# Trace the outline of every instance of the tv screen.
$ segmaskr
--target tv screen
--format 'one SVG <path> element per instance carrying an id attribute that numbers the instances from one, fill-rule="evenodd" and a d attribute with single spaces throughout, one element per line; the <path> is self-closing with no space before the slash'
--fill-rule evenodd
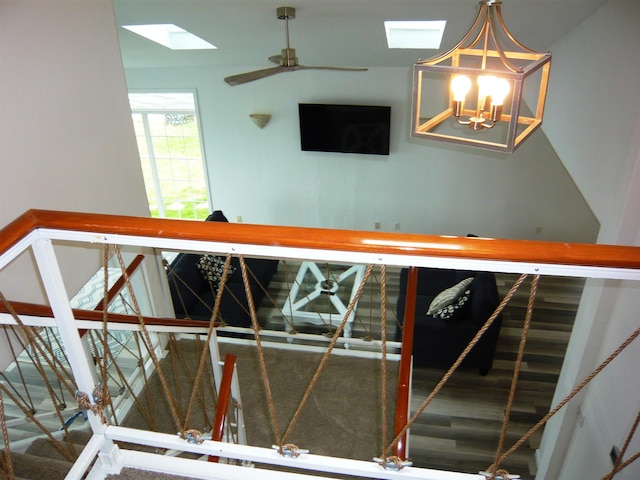
<path id="1" fill-rule="evenodd" d="M 313 151 L 389 155 L 390 121 L 390 106 L 319 104 L 306 104 L 300 103 L 299 108 L 301 147 L 303 151 Z"/>

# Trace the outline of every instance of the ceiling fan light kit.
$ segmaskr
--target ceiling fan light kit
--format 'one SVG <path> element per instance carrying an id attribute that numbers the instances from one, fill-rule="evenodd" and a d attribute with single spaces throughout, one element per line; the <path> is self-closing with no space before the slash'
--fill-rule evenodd
<path id="1" fill-rule="evenodd" d="M 502 2 L 498 0 L 480 0 L 480 10 L 472 27 L 458 44 L 448 51 L 431 59 L 418 61 L 413 68 L 412 116 L 411 136 L 511 153 L 541 125 L 551 62 L 551 53 L 538 53 L 525 47 L 509 32 L 504 23 L 500 8 Z M 530 111 L 522 97 L 526 94 Z"/>
<path id="2" fill-rule="evenodd" d="M 296 55 L 295 49 L 291 48 L 289 34 L 289 20 L 296 18 L 296 10 L 292 7 L 278 7 L 276 11 L 277 18 L 285 21 L 286 48 L 281 50 L 281 54 L 269 57 L 269 60 L 277 64 L 277 66 L 245 73 L 229 76 L 224 79 L 226 83 L 232 86 L 239 85 L 268 77 L 273 75 L 290 71 L 315 69 L 316 70 L 360 71 L 366 71 L 368 68 L 335 67 L 329 66 L 309 66 L 299 65 Z"/>

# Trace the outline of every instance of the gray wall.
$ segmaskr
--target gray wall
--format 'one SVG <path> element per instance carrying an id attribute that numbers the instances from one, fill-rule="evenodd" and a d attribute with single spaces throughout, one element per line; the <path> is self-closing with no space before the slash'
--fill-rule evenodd
<path id="1" fill-rule="evenodd" d="M 544 129 L 602 225 L 597 242 L 640 246 L 640 58 L 636 50 L 640 41 L 640 4 L 634 1 L 611 0 L 552 48 L 555 62 L 553 67 Z M 635 372 L 640 361 L 640 349 L 634 343 L 587 388 L 586 394 L 563 410 L 547 427 L 540 452 L 540 478 L 574 479 L 579 478 L 602 478 L 611 467 L 609 452 L 613 444 L 621 446 L 640 407 L 640 382 Z M 640 308 L 640 287 L 637 282 L 604 282 L 592 280 L 587 283 L 555 397 L 556 403 L 637 328 Z M 636 462 L 614 477 L 622 479 L 640 479 L 640 464 Z M 626 457 L 640 450 L 640 440 L 636 434 Z"/>
<path id="2" fill-rule="evenodd" d="M 597 221 L 543 133 L 539 131 L 512 156 L 415 139 L 409 136 L 411 68 L 373 68 L 366 72 L 332 72 L 302 71 L 277 76 L 232 88 L 222 81 L 226 75 L 254 68 L 126 69 L 127 81 L 130 89 L 192 89 L 197 92 L 214 207 L 223 209 L 232 221 L 241 215 L 244 222 L 256 223 L 370 230 L 378 220 L 383 230 L 392 231 L 398 222 L 403 232 L 456 235 L 464 235 L 471 232 L 482 236 L 588 242 L 595 240 L 598 227 Z M 383 156 L 305 152 L 300 151 L 297 108 L 298 102 L 323 102 L 391 105 L 392 109 L 391 155 Z M 254 111 L 273 114 L 271 122 L 262 131 L 251 123 L 248 115 Z"/>
<path id="3" fill-rule="evenodd" d="M 149 216 L 126 93 L 126 87 L 112 6 L 110 0 L 97 0 L 89 2 L 65 1 L 38 2 L 1 0 L 0 21 L 0 102 L 2 113 L 0 117 L 0 225 L 5 225 L 30 208 Z M 26 257 L 15 262 L 1 275 L 0 288 L 12 300 L 39 301 L 42 293 L 32 287 L 39 284 L 30 273 L 31 259 Z M 100 256 L 95 256 L 95 262 L 85 265 L 62 254 L 62 268 L 67 274 L 69 295 L 74 294 L 87 277 L 98 269 Z"/>

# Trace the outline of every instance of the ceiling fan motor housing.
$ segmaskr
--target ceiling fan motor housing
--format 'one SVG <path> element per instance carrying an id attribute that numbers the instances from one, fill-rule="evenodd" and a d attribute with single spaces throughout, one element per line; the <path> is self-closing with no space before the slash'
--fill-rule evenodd
<path id="1" fill-rule="evenodd" d="M 277 10 L 277 18 L 281 20 L 290 19 L 295 19 L 295 12 L 296 12 L 294 7 L 288 7 L 284 6 L 286 7 L 278 7 Z"/>
<path id="2" fill-rule="evenodd" d="M 286 48 L 281 50 L 280 65 L 289 67 L 298 65 L 298 59 L 295 53 L 295 49 L 291 48 Z"/>

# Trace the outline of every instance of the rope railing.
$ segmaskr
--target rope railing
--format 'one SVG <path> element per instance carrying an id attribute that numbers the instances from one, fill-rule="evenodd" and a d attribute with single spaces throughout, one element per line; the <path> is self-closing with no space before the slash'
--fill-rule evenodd
<path id="1" fill-rule="evenodd" d="M 58 238 L 68 231 L 103 235 L 106 266 L 110 241 L 117 237 L 126 244 L 127 239 L 149 238 L 152 247 L 161 248 L 168 241 L 183 241 L 187 245 L 201 246 L 203 250 L 227 253 L 226 269 L 233 254 L 239 259 L 247 298 L 247 310 L 250 315 L 277 445 L 281 454 L 285 450 L 298 453 L 298 447 L 289 442 L 289 436 L 350 315 L 377 263 L 381 264 L 381 294 L 383 361 L 382 372 L 386 374 L 386 265 L 442 266 L 447 262 L 473 262 L 496 272 L 507 263 L 516 264 L 515 270 L 544 273 L 549 269 L 566 268 L 569 276 L 581 276 L 586 272 L 607 278 L 638 278 L 640 274 L 640 248 L 632 247 L 507 240 L 495 240 L 414 235 L 248 225 L 210 224 L 117 216 L 54 212 L 36 210 L 28 212 L 0 232 L 0 255 L 6 253 L 30 232 L 41 231 L 47 237 Z M 244 249 L 252 255 L 277 257 L 288 250 L 295 259 L 325 250 L 334 251 L 341 260 L 347 254 L 358 260 L 369 259 L 363 280 L 335 332 L 301 401 L 284 433 L 280 433 L 263 356 L 257 312 L 249 286 L 250 273 L 245 262 Z M 146 344 L 166 395 L 176 427 L 182 438 L 188 434 L 200 436 L 200 432 L 189 428 L 189 419 L 195 404 L 201 402 L 200 392 L 193 391 L 184 413 L 172 398 L 159 361 L 154 355 L 147 325 L 197 326 L 206 328 L 208 338 L 202 349 L 193 383 L 198 385 L 202 378 L 210 339 L 227 275 L 223 274 L 208 327 L 200 321 L 190 324 L 189 320 L 153 319 L 142 315 L 117 245 L 113 243 L 117 258 L 123 271 L 123 284 L 119 287 L 128 289 L 135 315 L 120 315 L 108 313 L 106 308 L 95 312 L 72 310 L 74 317 L 102 322 L 103 351 L 107 351 L 107 324 L 116 321 L 139 324 L 141 340 Z M 514 400 L 540 273 L 534 273 L 525 320 L 494 463 L 488 467 L 487 478 L 508 478 L 508 472 L 501 466 L 505 459 L 572 398 L 640 333 L 633 335 L 565 399 L 509 449 L 503 452 L 510 415 Z M 386 418 L 383 412 L 382 461 L 402 469 L 405 456 L 403 448 L 409 428 L 430 403 L 483 334 L 492 324 L 529 274 L 523 273 L 460 356 L 410 418 L 397 419 L 394 439 L 387 443 Z M 4 307 L 18 322 L 22 311 L 30 311 L 29 315 L 54 316 L 48 307 L 2 302 Z M 103 410 L 109 402 L 107 389 L 91 401 L 83 397 L 78 400 L 82 408 L 92 411 L 106 422 Z M 403 344 L 411 345 L 410 327 L 415 311 L 415 298 L 408 297 L 405 308 Z M 415 291 L 415 266 L 409 275 L 408 292 Z M 607 479 L 628 464 L 620 459 Z M 106 362 L 101 371 L 102 382 L 107 383 Z M 401 375 L 400 382 L 406 387 L 409 380 Z M 105 286 L 105 300 L 109 293 Z"/>

